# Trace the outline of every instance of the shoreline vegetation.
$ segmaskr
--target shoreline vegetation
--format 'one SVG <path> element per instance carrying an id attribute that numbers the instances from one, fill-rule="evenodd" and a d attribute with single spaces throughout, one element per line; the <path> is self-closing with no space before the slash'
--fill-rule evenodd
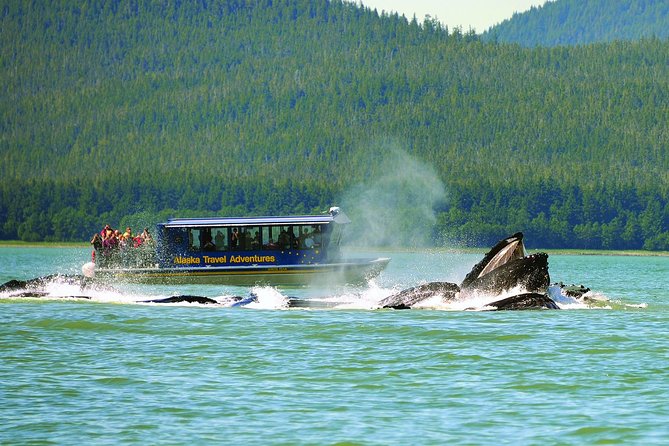
<path id="1" fill-rule="evenodd" d="M 669 257 L 669 251 L 622 250 L 569 249 L 552 249 L 528 248 L 528 253 L 545 252 L 553 256 L 566 255 L 638 256 L 653 257 Z M 438 253 L 469 253 L 474 254 L 485 253 L 488 249 L 482 248 L 452 247 L 400 248 L 394 247 L 384 248 L 380 247 L 368 248 L 360 248 L 344 247 L 345 250 L 353 252 L 370 251 L 399 252 L 411 252 L 422 251 Z M 0 248 L 90 248 L 90 244 L 83 242 L 28 242 L 13 240 L 0 240 Z"/>

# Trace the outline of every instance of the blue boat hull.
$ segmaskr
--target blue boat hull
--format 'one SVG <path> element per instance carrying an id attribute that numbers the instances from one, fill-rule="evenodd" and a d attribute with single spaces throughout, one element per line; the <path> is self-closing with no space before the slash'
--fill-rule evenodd
<path id="1" fill-rule="evenodd" d="M 339 263 L 326 264 L 274 265 L 264 266 L 214 267 L 142 268 L 95 268 L 93 276 L 96 280 L 115 282 L 122 282 L 156 284 L 189 284 L 236 285 L 248 286 L 259 285 L 306 285 L 316 283 L 349 284 L 356 284 L 363 283 L 379 274 L 389 264 L 390 258 L 378 258 L 343 261 Z"/>

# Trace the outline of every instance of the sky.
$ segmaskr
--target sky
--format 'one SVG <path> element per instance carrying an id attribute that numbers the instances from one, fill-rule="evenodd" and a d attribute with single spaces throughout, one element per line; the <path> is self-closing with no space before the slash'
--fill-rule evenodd
<path id="1" fill-rule="evenodd" d="M 544 4 L 547 0 L 362 0 L 363 5 L 372 9 L 376 8 L 379 13 L 384 10 L 388 12 L 396 12 L 410 20 L 415 16 L 420 23 L 426 15 L 436 18 L 450 30 L 458 25 L 465 32 L 472 28 L 480 33 L 512 16 L 514 12 L 524 12 L 532 7 Z"/>

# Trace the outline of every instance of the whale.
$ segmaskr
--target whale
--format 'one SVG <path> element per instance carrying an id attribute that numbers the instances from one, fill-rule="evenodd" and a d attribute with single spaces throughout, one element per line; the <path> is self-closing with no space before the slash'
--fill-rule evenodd
<path id="1" fill-rule="evenodd" d="M 548 309 L 559 310 L 560 308 L 555 301 L 546 294 L 534 292 L 529 292 L 516 295 L 486 304 L 483 310 L 486 311 L 500 311 L 523 310 L 535 310 Z"/>
<path id="2" fill-rule="evenodd" d="M 407 289 L 386 297 L 379 302 L 380 308 L 409 309 L 426 300 L 439 296 L 444 303 L 452 302 L 456 299 L 465 299 L 474 295 L 482 295 L 499 296 L 511 290 L 523 290 L 523 292 L 486 304 L 484 309 L 506 310 L 559 309 L 557 303 L 547 295 L 550 282 L 550 276 L 548 268 L 548 256 L 545 252 L 528 255 L 524 245 L 522 232 L 518 232 L 501 240 L 492 247 L 479 262 L 475 264 L 459 285 L 447 282 L 432 282 Z"/>
<path id="3" fill-rule="evenodd" d="M 160 303 L 164 304 L 183 303 L 195 303 L 205 305 L 219 304 L 219 302 L 213 299 L 204 296 L 190 295 L 177 295 L 164 298 L 154 299 L 148 300 L 138 301 L 138 303 Z"/>
<path id="4" fill-rule="evenodd" d="M 0 292 L 9 292 L 23 290 L 35 290 L 43 287 L 50 282 L 59 282 L 78 286 L 83 289 L 93 285 L 93 282 L 89 279 L 81 275 L 66 275 L 54 274 L 26 280 L 22 280 L 12 279 L 0 285 Z"/>
<path id="5" fill-rule="evenodd" d="M 501 240 L 486 253 L 481 261 L 477 263 L 461 282 L 460 287 L 463 294 L 477 293 L 500 294 L 506 290 L 514 288 L 521 288 L 529 292 L 545 292 L 550 283 L 550 277 L 548 269 L 548 256 L 545 252 L 528 255 L 524 245 L 522 232 L 518 232 L 509 237 Z"/>
<path id="6" fill-rule="evenodd" d="M 419 285 L 399 292 L 391 295 L 381 300 L 378 305 L 382 308 L 403 309 L 409 309 L 418 303 L 432 298 L 436 296 L 440 296 L 444 302 L 452 301 L 460 291 L 460 287 L 454 283 L 444 282 L 430 282 L 430 283 Z"/>

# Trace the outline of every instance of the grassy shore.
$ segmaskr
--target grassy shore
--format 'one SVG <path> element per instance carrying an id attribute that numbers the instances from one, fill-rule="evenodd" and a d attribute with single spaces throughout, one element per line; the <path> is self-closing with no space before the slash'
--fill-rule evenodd
<path id="1" fill-rule="evenodd" d="M 624 250 L 603 250 L 581 249 L 556 249 L 526 248 L 529 254 L 540 252 L 544 252 L 554 256 L 563 255 L 597 255 L 620 256 L 669 256 L 669 251 Z M 382 248 L 378 247 L 372 248 L 361 248 L 345 247 L 346 251 L 355 252 L 372 252 L 376 251 L 385 252 L 415 252 L 420 251 L 439 252 L 461 254 L 486 254 L 491 248 L 447 247 L 423 248 L 401 248 L 397 247 L 391 248 Z"/>
<path id="2" fill-rule="evenodd" d="M 622 256 L 669 256 L 669 251 L 657 251 L 635 250 L 599 250 L 577 249 L 546 249 L 548 250 L 535 249 L 527 250 L 531 252 L 545 252 L 551 255 L 599 255 Z"/>
<path id="3" fill-rule="evenodd" d="M 9 240 L 0 240 L 0 248 L 7 247 L 14 247 L 37 248 L 83 248 L 90 247 L 90 243 L 80 242 L 29 242 Z"/>
<path id="4" fill-rule="evenodd" d="M 551 255 L 599 255 L 622 256 L 669 256 L 669 251 L 622 250 L 601 250 L 579 249 L 547 249 L 534 248 L 528 249 L 528 253 L 545 252 Z M 404 252 L 427 251 L 454 253 L 464 253 L 483 254 L 487 252 L 490 248 L 449 248 L 445 247 L 437 248 L 351 248 L 346 247 L 346 251 L 391 251 Z M 0 240 L 0 248 L 7 247 L 46 248 L 85 248 L 90 247 L 90 244 L 85 242 L 31 242 L 4 240 Z"/>

